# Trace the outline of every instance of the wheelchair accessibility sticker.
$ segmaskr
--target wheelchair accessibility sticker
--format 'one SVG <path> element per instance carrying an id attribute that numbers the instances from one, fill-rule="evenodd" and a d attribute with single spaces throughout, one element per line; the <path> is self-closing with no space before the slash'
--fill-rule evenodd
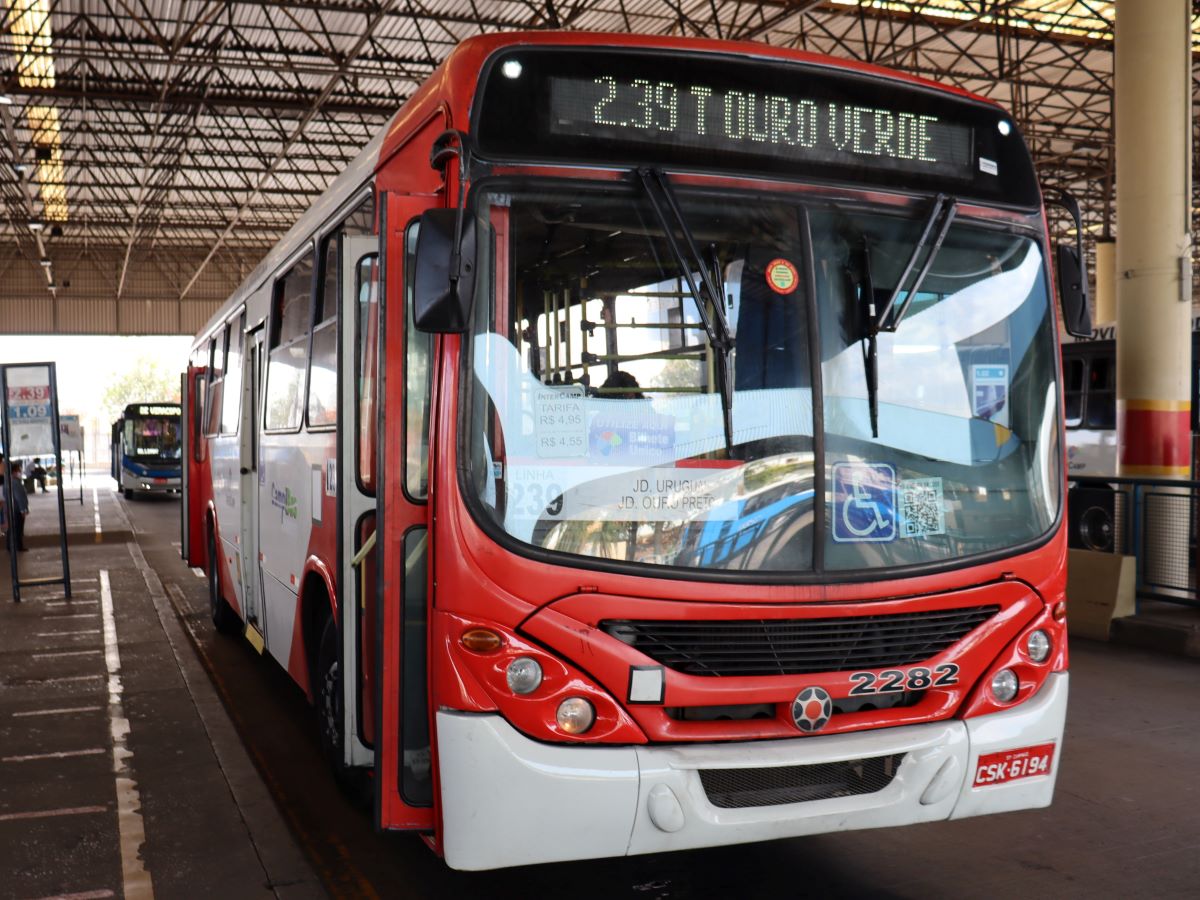
<path id="1" fill-rule="evenodd" d="M 891 465 L 879 463 L 835 463 L 832 470 L 834 510 L 832 535 L 835 542 L 889 542 L 897 539 L 896 473 Z"/>

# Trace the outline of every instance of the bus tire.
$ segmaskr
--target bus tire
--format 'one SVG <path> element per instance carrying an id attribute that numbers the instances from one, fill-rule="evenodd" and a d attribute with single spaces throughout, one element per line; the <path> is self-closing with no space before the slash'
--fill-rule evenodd
<path id="1" fill-rule="evenodd" d="M 122 488 L 123 495 L 127 500 L 131 500 L 134 495 L 134 490 L 128 487 Z"/>
<path id="2" fill-rule="evenodd" d="M 241 629 L 241 622 L 236 613 L 221 594 L 216 544 L 214 535 L 210 530 L 208 538 L 208 565 L 210 612 L 214 627 L 220 634 L 237 634 Z"/>
<path id="3" fill-rule="evenodd" d="M 369 779 L 363 770 L 345 765 L 344 757 L 344 722 L 339 654 L 339 634 L 334 618 L 328 617 L 323 628 L 318 649 L 313 694 L 317 715 L 322 751 L 329 762 L 339 786 L 354 804 L 366 807 L 372 802 Z"/>

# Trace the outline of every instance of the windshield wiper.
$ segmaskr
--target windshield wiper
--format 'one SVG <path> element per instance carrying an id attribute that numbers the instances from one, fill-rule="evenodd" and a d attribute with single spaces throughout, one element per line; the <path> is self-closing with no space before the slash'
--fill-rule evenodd
<path id="1" fill-rule="evenodd" d="M 862 236 L 863 278 L 861 289 L 861 301 L 865 307 L 866 332 L 863 341 L 864 372 L 867 386 L 870 426 L 873 438 L 878 438 L 878 374 L 877 337 L 881 331 L 895 333 L 928 274 L 955 217 L 957 209 L 957 200 L 944 194 L 938 194 L 919 237 L 901 274 L 885 306 L 877 315 L 870 266 L 870 248 L 866 235 Z M 895 306 L 905 285 L 936 229 L 936 234 L 924 262 L 900 306 Z"/>
<path id="2" fill-rule="evenodd" d="M 687 224 L 666 175 L 660 168 L 643 168 L 635 170 L 691 293 L 708 340 L 715 352 L 716 376 L 721 397 L 725 440 L 727 454 L 732 456 L 733 440 L 732 408 L 734 389 L 730 356 L 734 342 L 724 310 L 724 299 L 716 284 L 709 262 L 701 253 Z M 687 254 L 676 239 L 676 229 L 683 238 Z M 695 271 L 700 273 L 700 283 L 696 282 Z M 711 305 L 711 312 L 705 301 L 705 293 Z"/>
<path id="3" fill-rule="evenodd" d="M 878 331 L 874 298 L 874 287 L 871 269 L 870 248 L 868 236 L 864 233 L 861 237 L 862 269 L 862 278 L 858 284 L 860 308 L 864 308 L 864 320 L 868 325 L 862 348 L 871 429 L 873 438 L 878 438 L 878 386 L 877 337 Z"/>
<path id="4" fill-rule="evenodd" d="M 877 317 L 873 316 L 872 329 L 876 335 L 879 331 L 895 332 L 903 319 L 929 272 L 939 252 L 957 211 L 957 200 L 944 194 L 938 194 L 920 236 L 914 247 L 901 275 L 898 279 L 887 303 Z M 903 302 L 897 310 L 896 303 L 908 278 L 929 241 L 936 226 L 937 232 L 933 244 L 912 286 L 907 292 Z"/>

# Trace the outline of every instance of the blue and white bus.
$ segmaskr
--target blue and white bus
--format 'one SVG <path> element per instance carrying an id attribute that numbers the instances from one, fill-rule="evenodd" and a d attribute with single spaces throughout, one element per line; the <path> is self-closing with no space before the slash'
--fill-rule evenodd
<path id="1" fill-rule="evenodd" d="M 181 486 L 181 405 L 174 402 L 130 403 L 112 427 L 112 475 L 126 498 L 130 498 L 137 492 L 164 493 L 179 493 Z"/>

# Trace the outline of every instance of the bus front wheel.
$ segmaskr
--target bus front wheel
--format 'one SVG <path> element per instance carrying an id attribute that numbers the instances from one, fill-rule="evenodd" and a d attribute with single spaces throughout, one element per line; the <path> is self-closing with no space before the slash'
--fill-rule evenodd
<path id="1" fill-rule="evenodd" d="M 210 612 L 214 626 L 219 633 L 226 634 L 236 634 L 240 629 L 240 620 L 237 615 L 221 593 L 216 543 L 213 535 L 210 531 L 208 541 L 208 565 Z"/>
<path id="2" fill-rule="evenodd" d="M 362 769 L 346 766 L 344 758 L 344 724 L 339 654 L 339 634 L 334 618 L 328 618 L 323 629 L 318 650 L 314 686 L 314 696 L 322 748 L 333 770 L 338 783 L 351 802 L 367 808 L 373 800 L 368 777 Z"/>

